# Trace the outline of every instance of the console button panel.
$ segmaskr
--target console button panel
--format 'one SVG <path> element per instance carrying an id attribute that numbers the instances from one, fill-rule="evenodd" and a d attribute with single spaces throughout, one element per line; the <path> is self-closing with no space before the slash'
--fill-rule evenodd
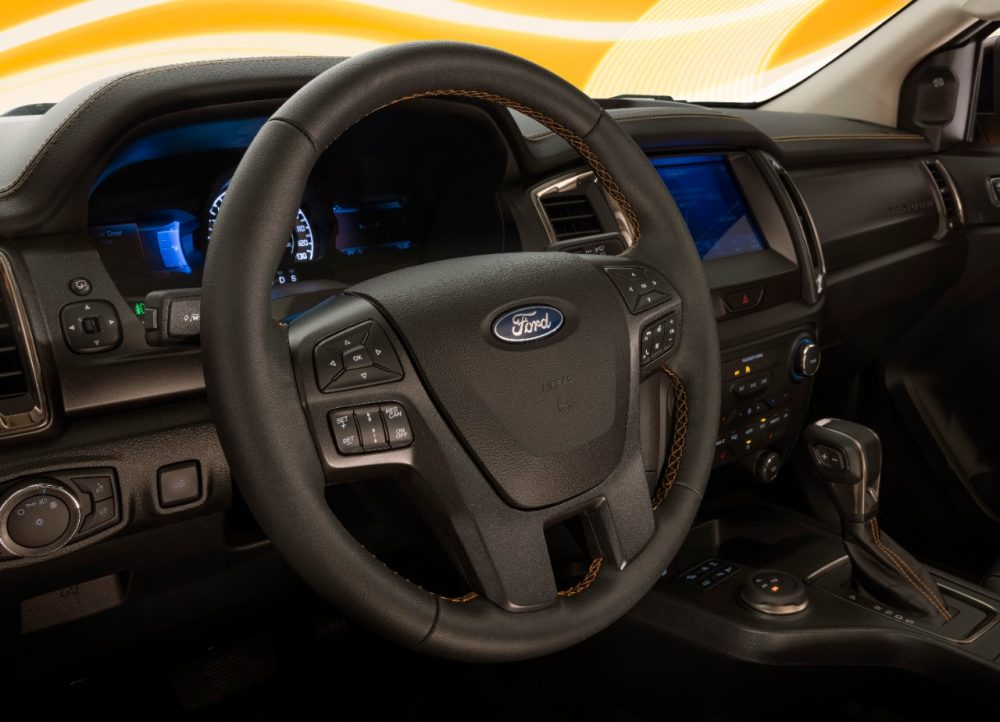
<path id="1" fill-rule="evenodd" d="M 794 438 L 804 416 L 811 384 L 794 381 L 791 371 L 793 367 L 795 351 L 806 334 L 800 330 L 776 338 L 761 344 L 723 352 L 721 371 L 723 386 L 719 436 L 716 441 L 715 465 L 718 466 L 780 444 L 784 440 Z"/>

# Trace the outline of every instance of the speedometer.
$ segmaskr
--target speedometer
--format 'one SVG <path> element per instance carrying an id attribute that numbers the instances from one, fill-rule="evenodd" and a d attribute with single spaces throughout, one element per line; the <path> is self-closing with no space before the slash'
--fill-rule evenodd
<path id="1" fill-rule="evenodd" d="M 303 209 L 299 208 L 296 214 L 295 224 L 286 247 L 288 259 L 295 263 L 308 262 L 314 260 L 316 251 L 314 234 L 310 223 Z M 209 209 L 207 225 L 206 242 L 210 242 L 213 229 L 223 200 L 226 194 L 225 188 L 214 200 Z"/>

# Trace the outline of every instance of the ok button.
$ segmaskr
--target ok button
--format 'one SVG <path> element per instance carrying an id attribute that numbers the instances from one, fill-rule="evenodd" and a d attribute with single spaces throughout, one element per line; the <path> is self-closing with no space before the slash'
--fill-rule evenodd
<path id="1" fill-rule="evenodd" d="M 368 367 L 372 365 L 372 361 L 369 352 L 363 347 L 358 346 L 343 353 L 343 358 L 345 369 L 352 369 Z"/>

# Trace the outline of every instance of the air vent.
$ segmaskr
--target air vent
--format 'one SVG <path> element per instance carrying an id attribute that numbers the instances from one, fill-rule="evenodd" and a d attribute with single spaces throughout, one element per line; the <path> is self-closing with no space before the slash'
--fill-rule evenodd
<path id="1" fill-rule="evenodd" d="M 40 376 L 40 368 L 31 331 L 9 260 L 0 253 L 0 438 L 29 433 L 46 428 L 50 420 Z"/>
<path id="2" fill-rule="evenodd" d="M 28 386 L 24 362 L 19 345 L 14 323 L 11 317 L 6 299 L 0 296 L 0 399 L 10 399 L 28 394 Z"/>
<path id="3" fill-rule="evenodd" d="M 935 237 L 940 239 L 949 231 L 961 226 L 964 222 L 962 204 L 956 188 L 949 174 L 941 162 L 937 160 L 925 160 L 923 163 L 932 180 L 937 191 L 941 211 L 943 218 L 938 232 Z"/>
<path id="4" fill-rule="evenodd" d="M 589 198 L 581 194 L 553 194 L 540 198 L 541 204 L 552 228 L 555 241 L 562 241 L 600 234 L 603 230 Z"/>

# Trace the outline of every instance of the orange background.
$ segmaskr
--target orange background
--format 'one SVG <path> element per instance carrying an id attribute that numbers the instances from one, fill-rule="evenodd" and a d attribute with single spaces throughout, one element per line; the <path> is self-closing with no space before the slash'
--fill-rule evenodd
<path id="1" fill-rule="evenodd" d="M 548 0 L 545 4 L 527 0 L 167 0 L 34 0 L 24 4 L 5 3 L 0 11 L 0 109 L 31 102 L 54 101 L 86 83 L 129 69 L 189 60 L 250 55 L 353 54 L 377 45 L 415 39 L 454 39 L 501 47 L 544 65 L 595 96 L 626 92 L 664 94 L 696 100 L 754 100 L 770 96 L 809 74 L 907 3 L 903 0 L 615 0 Z"/>

